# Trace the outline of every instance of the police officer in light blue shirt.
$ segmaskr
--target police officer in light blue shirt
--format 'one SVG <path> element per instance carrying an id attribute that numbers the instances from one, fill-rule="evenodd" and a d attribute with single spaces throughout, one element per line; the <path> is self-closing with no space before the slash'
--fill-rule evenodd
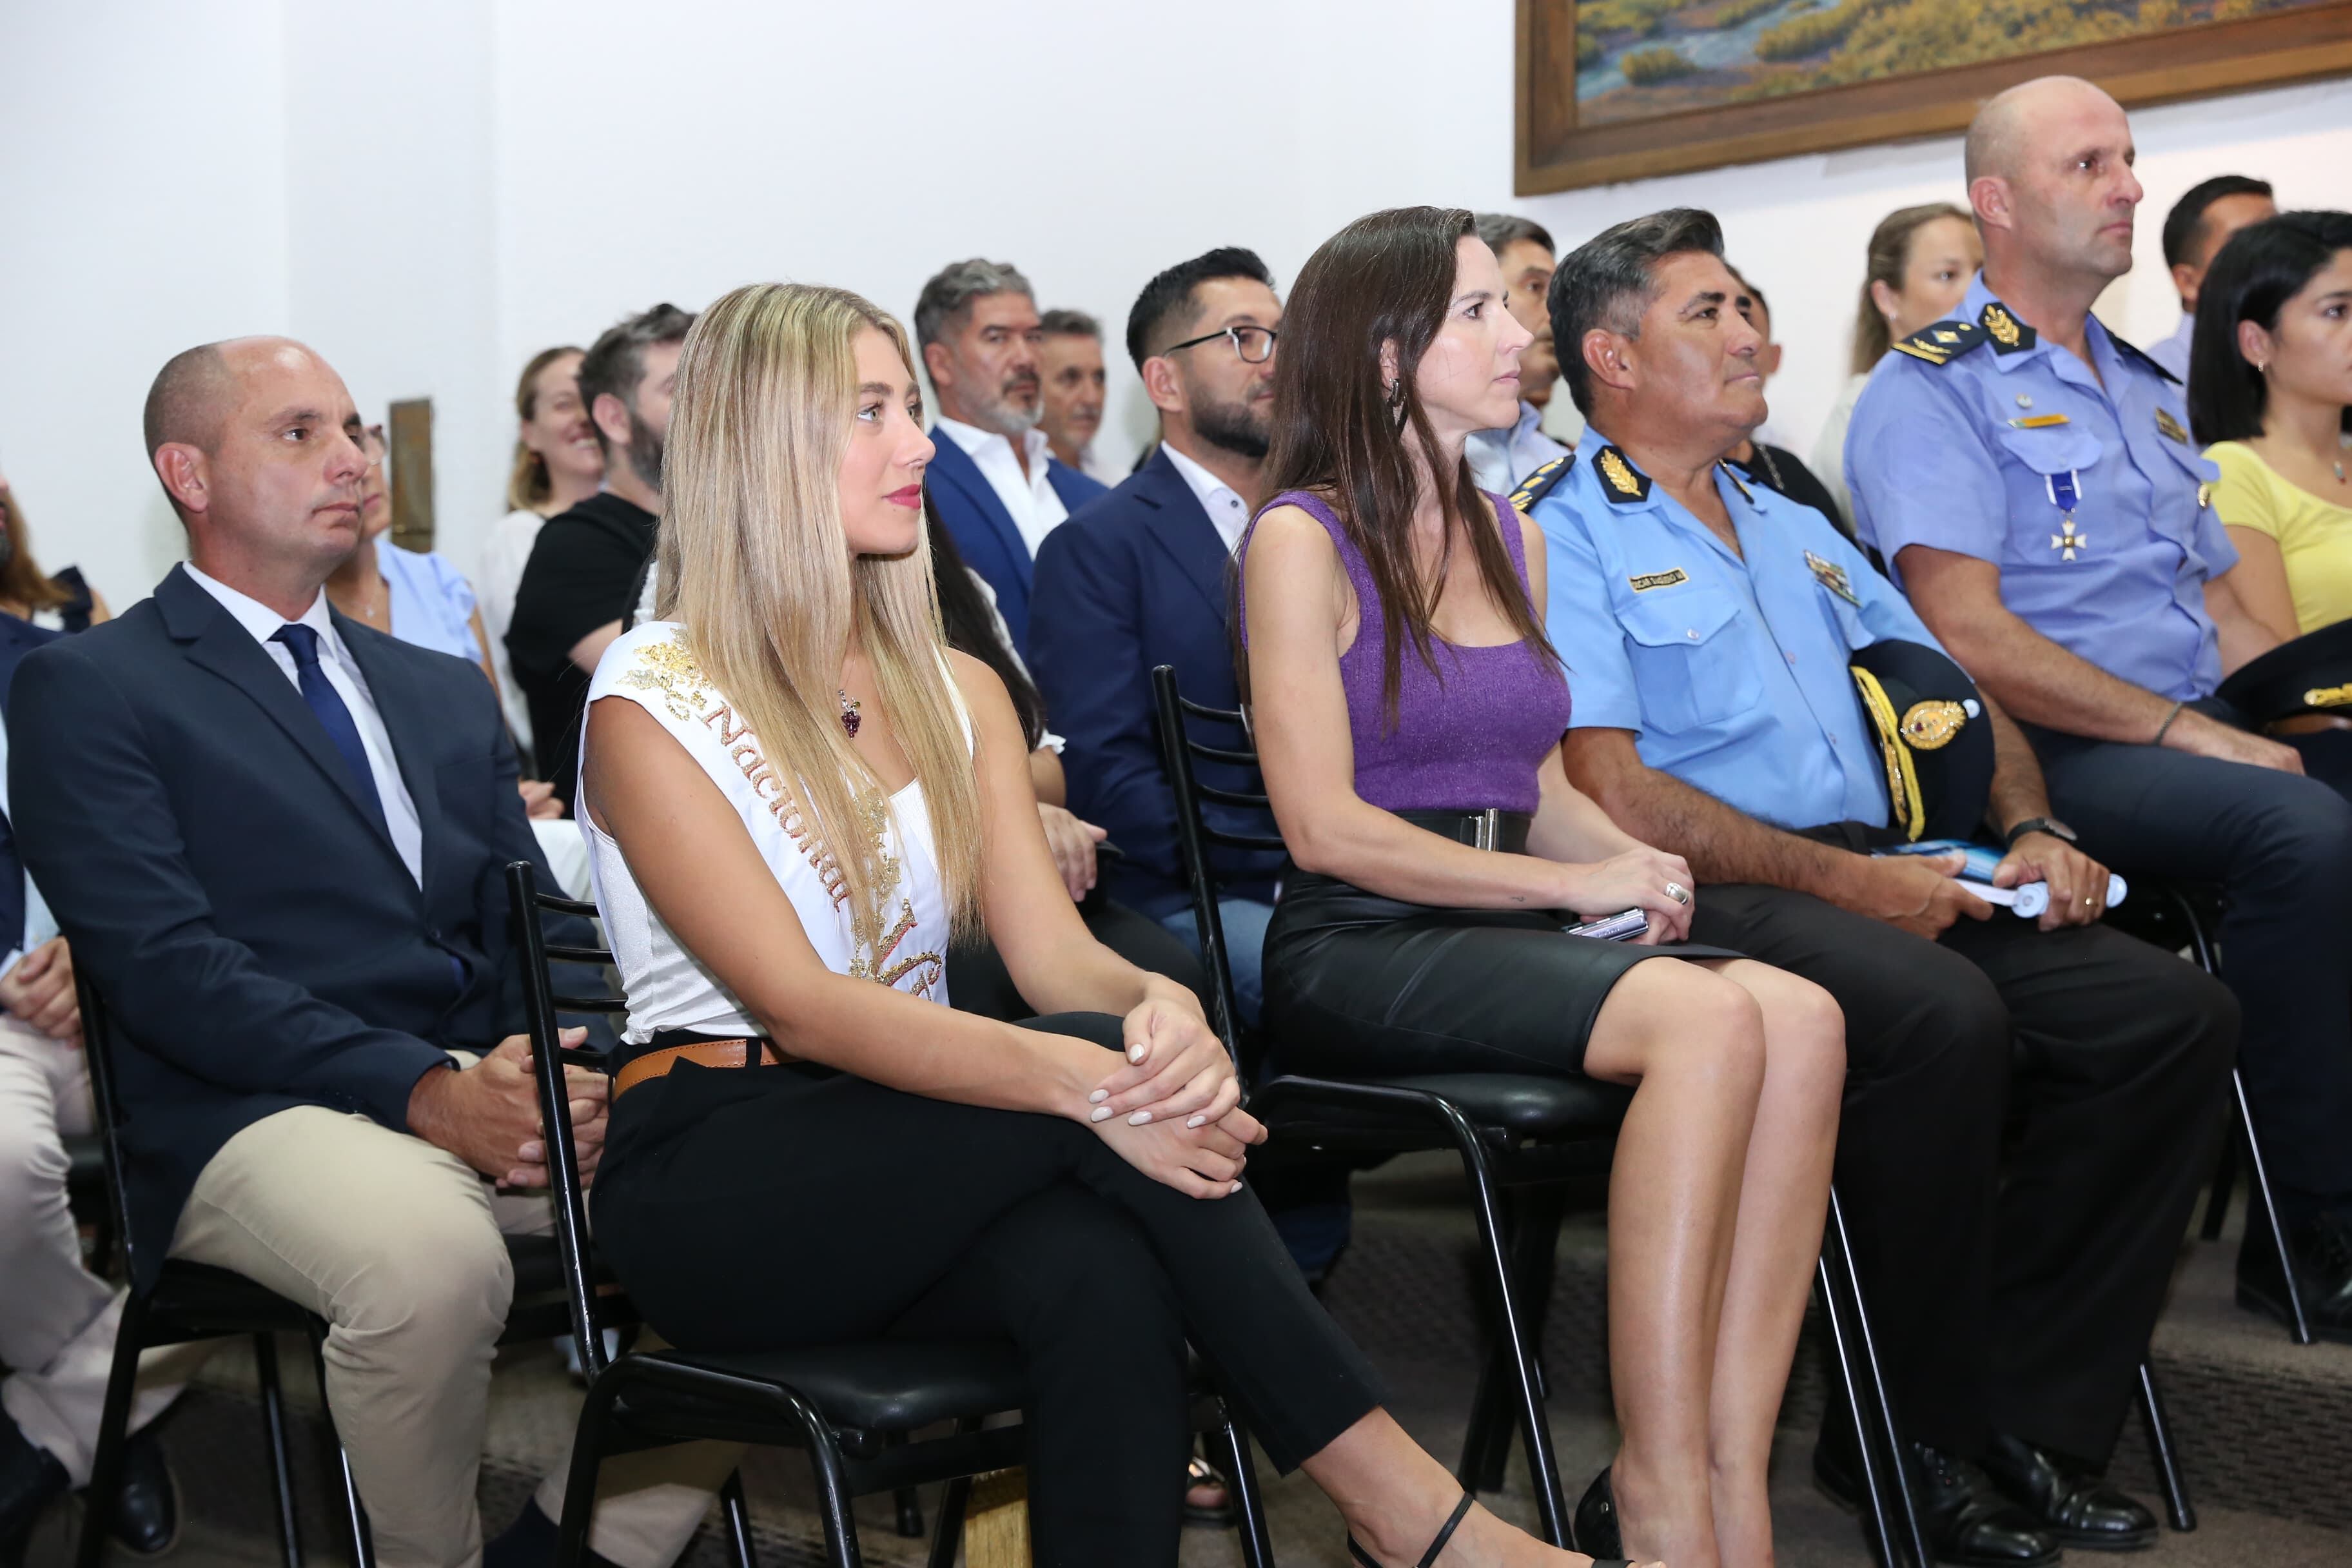
<path id="1" fill-rule="evenodd" d="M 2204 1168 L 2147 1158 L 2147 1135 L 2202 1148 L 2235 1045 L 2234 1009 L 2218 984 L 2168 954 L 2095 921 L 2105 871 L 2052 832 L 2039 770 L 2023 737 L 1989 704 L 1923 703 L 1944 724 L 1991 727 L 1988 832 L 2011 843 L 2000 879 L 2046 881 L 2059 905 L 2040 923 L 1995 910 L 1950 876 L 1953 862 L 1868 855 L 1895 842 L 1887 768 L 1849 673 L 1856 650 L 1888 640 L 1937 646 L 1905 599 L 1820 511 L 1739 478 L 1722 462 L 1765 418 L 1758 345 L 1711 216 L 1682 209 L 1617 226 L 1561 261 L 1549 300 L 1566 383 L 1589 422 L 1577 452 L 1518 491 L 1547 536 L 1547 630 L 1568 668 L 1573 708 L 1564 754 L 1570 778 L 1629 832 L 1683 856 L 1701 880 L 1692 933 L 1814 980 L 1846 1016 L 1847 1082 L 1836 1169 L 1891 1387 L 1904 1415 L 1923 1523 L 1940 1561 L 2047 1563 L 2064 1543 L 2123 1547 L 2154 1540 L 2149 1510 L 2087 1477 L 2042 1488 L 2062 1452 L 2097 1460 L 2111 1450 Z M 1815 1472 L 1838 1496 L 1860 1497 L 1851 1432 L 1840 1419 L 1824 1430 Z M 2031 1131 L 2004 1163 L 2003 1118 L 2013 1112 Z M 1989 1490 L 1961 1462 L 1979 1463 L 2011 1496 Z M 2041 1043 L 2020 1066 L 2016 1039 Z"/>
<path id="2" fill-rule="evenodd" d="M 2094 855 L 2127 870 L 2223 884 L 2229 910 L 2221 937 L 2245 1021 L 2242 1068 L 2311 1327 L 2352 1340 L 2352 996 L 2341 966 L 2352 935 L 2352 779 L 2307 779 L 2298 752 L 2264 736 L 2212 695 L 2223 675 L 2274 645 L 2231 585 L 2236 555 L 2204 495 L 2214 471 L 2191 447 L 2179 386 L 2090 314 L 2100 290 L 2129 268 L 2137 184 L 2128 121 L 2111 98 L 2090 83 L 2062 78 L 2026 83 L 1990 101 L 1968 135 L 1969 195 L 1987 260 L 1956 316 L 1895 344 L 1874 370 L 1850 426 L 1845 461 L 1861 537 L 1880 550 L 1926 621 L 1984 689 L 2028 726 L 2060 824 Z M 2263 1226 L 2239 1254 L 2238 1300 L 2290 1320 L 2289 1275 Z"/>

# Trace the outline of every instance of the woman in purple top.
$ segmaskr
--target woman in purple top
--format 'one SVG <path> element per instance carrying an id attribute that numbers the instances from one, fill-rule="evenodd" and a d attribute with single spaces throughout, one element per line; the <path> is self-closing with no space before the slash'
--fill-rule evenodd
<path id="1" fill-rule="evenodd" d="M 1580 1545 L 1697 1568 L 1771 1561 L 1766 1460 L 1822 1236 L 1843 1068 L 1843 1019 L 1825 991 L 1719 949 L 1681 946 L 1695 897 L 1685 862 L 1633 840 L 1570 784 L 1559 753 L 1570 710 L 1570 687 L 1542 630 L 1544 536 L 1528 520 L 1474 488 L 1462 451 L 1467 435 L 1516 417 L 1518 357 L 1530 337 L 1505 310 L 1501 271 L 1466 212 L 1413 207 L 1361 218 L 1317 250 L 1289 300 L 1275 382 L 1271 500 L 1244 539 L 1241 584 L 1247 679 L 1265 779 L 1293 861 L 1266 943 L 1265 1026 L 1280 1067 L 1342 1077 L 1470 1070 L 1581 1073 L 1636 1089 L 1616 1154 L 1610 1203 L 1611 1361 L 1622 1447 L 1577 1510 Z M 1569 936 L 1562 927 L 1631 909 L 1647 913 L 1647 931 L 1628 942 Z"/>

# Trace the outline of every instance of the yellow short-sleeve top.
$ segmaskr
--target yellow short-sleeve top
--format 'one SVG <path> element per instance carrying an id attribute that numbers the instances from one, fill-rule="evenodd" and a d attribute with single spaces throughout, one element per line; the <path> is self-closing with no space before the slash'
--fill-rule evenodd
<path id="1" fill-rule="evenodd" d="M 2300 632 L 2306 633 L 2352 617 L 2352 508 L 2334 504 L 2284 479 L 2251 447 L 2238 441 L 2222 441 L 2209 447 L 2204 455 L 2218 465 L 2221 476 L 2209 499 L 2225 526 L 2250 529 L 2273 538 L 2281 552 Z"/>

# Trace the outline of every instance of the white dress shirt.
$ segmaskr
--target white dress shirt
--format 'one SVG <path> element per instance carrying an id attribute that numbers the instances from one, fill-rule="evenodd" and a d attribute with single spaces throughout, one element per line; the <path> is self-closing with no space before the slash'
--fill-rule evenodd
<path id="1" fill-rule="evenodd" d="M 1507 496 L 1525 479 L 1548 462 L 1568 455 L 1570 450 L 1541 429 L 1544 410 L 1522 400 L 1517 423 L 1510 427 L 1473 433 L 1465 442 L 1465 454 L 1470 463 L 1475 482 L 1484 490 Z"/>
<path id="2" fill-rule="evenodd" d="M 21 956 L 59 934 L 56 921 L 27 871 L 23 873 L 26 917 L 25 928 L 20 931 L 0 931 L 0 942 L 7 944 L 5 955 L 0 955 L 0 977 L 11 971 Z M 6 782 L 8 750 L 5 723 L 0 723 L 0 815 L 9 811 Z"/>
<path id="3" fill-rule="evenodd" d="M 1023 436 L 1026 474 L 1008 438 L 941 416 L 936 426 L 973 459 L 1012 519 L 1033 559 L 1045 536 L 1067 518 L 1067 510 L 1048 479 L 1050 450 L 1045 434 L 1033 427 Z"/>
<path id="4" fill-rule="evenodd" d="M 352 714 L 366 752 L 393 845 L 410 873 L 422 887 L 422 841 L 420 818 L 395 762 L 390 737 L 362 672 L 332 625 L 323 587 L 298 622 L 318 632 L 321 671 Z M 299 674 L 291 649 L 273 637 L 288 620 L 270 607 L 214 579 L 189 563 L 183 566 L 188 576 L 217 601 L 260 646 L 299 693 Z"/>
<path id="5" fill-rule="evenodd" d="M 1249 521 L 1250 510 L 1240 496 L 1203 466 L 1163 440 L 1161 447 L 1195 496 L 1225 544 L 1228 554 L 1237 548 Z"/>

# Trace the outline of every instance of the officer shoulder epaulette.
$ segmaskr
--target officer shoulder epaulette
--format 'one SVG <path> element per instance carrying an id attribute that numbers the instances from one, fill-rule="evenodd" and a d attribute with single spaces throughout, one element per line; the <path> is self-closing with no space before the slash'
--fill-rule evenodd
<path id="1" fill-rule="evenodd" d="M 1939 367 L 1953 358 L 1965 353 L 1988 341 L 1987 331 L 1977 323 L 1959 320 L 1950 320 L 1937 322 L 1905 339 L 1895 341 L 1890 346 L 1895 351 Z"/>
<path id="2" fill-rule="evenodd" d="M 1514 489 L 1509 498 L 1511 506 L 1523 512 L 1530 512 L 1532 508 L 1570 474 L 1575 462 L 1575 454 L 1571 452 L 1544 464 L 1533 472 Z"/>
<path id="3" fill-rule="evenodd" d="M 1647 501 L 1652 489 L 1652 479 L 1632 464 L 1617 447 L 1611 444 L 1602 447 L 1596 457 L 1594 466 L 1602 481 L 1601 491 L 1612 504 L 1635 505 Z"/>
<path id="4" fill-rule="evenodd" d="M 2181 384 L 2180 379 L 2142 350 L 2109 330 L 2106 335 L 2110 343 L 2123 359 L 2138 363 L 2173 384 Z"/>

